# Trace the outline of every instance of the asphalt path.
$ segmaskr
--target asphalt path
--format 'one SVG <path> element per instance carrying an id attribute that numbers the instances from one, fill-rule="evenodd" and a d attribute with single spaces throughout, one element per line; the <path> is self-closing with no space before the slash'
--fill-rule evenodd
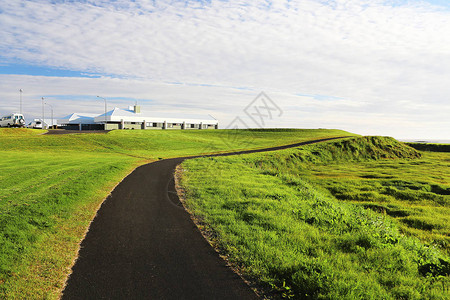
<path id="1" fill-rule="evenodd" d="M 71 134 L 93 134 L 91 133 L 100 134 L 107 134 L 107 133 L 112 130 L 75 130 L 57 129 L 50 129 L 44 134 L 48 135 L 52 135 Z"/>
<path id="2" fill-rule="evenodd" d="M 187 157 L 162 160 L 139 167 L 124 179 L 105 200 L 92 223 L 79 251 L 79 255 L 64 289 L 62 299 L 259 299 L 243 280 L 228 267 L 226 263 L 203 237 L 181 204 L 175 192 L 173 174 L 177 165 Z M 314 141 L 298 143 L 291 145 L 207 156 L 221 156 L 279 150 L 329 140 L 328 138 Z"/>

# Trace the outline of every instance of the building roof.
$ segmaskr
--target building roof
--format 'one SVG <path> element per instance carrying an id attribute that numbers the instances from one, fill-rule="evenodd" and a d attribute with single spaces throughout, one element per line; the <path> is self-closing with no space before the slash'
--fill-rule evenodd
<path id="1" fill-rule="evenodd" d="M 210 124 L 214 125 L 218 123 L 218 121 L 210 116 L 187 115 L 173 114 L 153 112 L 144 112 L 136 113 L 131 109 L 123 109 L 115 107 L 115 108 L 111 110 L 106 113 L 106 120 L 109 122 L 119 122 L 122 120 L 126 122 L 141 122 L 145 120 L 147 122 L 156 122 L 181 123 L 185 122 L 188 123 L 197 123 Z M 98 115 L 94 118 L 94 123 L 100 123 L 105 121 L 105 113 Z"/>
<path id="2" fill-rule="evenodd" d="M 178 123 L 197 124 L 201 123 L 203 124 L 214 125 L 219 124 L 217 120 L 210 116 L 203 116 L 188 114 L 176 114 L 152 112 L 135 112 L 132 106 L 127 109 L 123 109 L 115 107 L 111 110 L 106 112 L 106 122 L 121 122 L 122 120 L 125 122 L 142 122 L 144 121 L 152 123 L 161 123 L 165 122 L 170 123 Z M 74 113 L 57 120 L 57 124 L 96 124 L 105 122 L 105 113 L 101 114 L 83 113 Z"/>
<path id="3" fill-rule="evenodd" d="M 61 123 L 57 122 L 60 120 L 54 119 L 52 120 L 51 118 L 45 118 L 44 120 L 44 124 L 45 126 L 58 125 L 58 127 Z M 35 118 L 37 119 L 33 119 L 33 121 L 28 123 L 27 126 L 29 126 L 34 123 L 39 121 L 39 122 L 43 119 L 39 118 Z M 53 124 L 52 123 L 53 120 Z"/>
<path id="4" fill-rule="evenodd" d="M 56 121 L 59 124 L 92 124 L 95 122 L 94 119 L 99 114 L 81 113 L 73 113 Z"/>

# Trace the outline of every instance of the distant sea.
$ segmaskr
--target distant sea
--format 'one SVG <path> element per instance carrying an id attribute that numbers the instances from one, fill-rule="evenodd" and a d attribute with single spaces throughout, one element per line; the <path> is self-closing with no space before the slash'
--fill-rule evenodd
<path id="1" fill-rule="evenodd" d="M 406 142 L 426 143 L 444 144 L 450 144 L 450 140 L 446 140 L 432 139 L 398 139 L 399 141 Z"/>

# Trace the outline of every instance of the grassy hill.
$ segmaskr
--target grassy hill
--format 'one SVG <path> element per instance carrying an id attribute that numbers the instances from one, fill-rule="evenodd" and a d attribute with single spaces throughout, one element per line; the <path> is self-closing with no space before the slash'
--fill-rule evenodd
<path id="1" fill-rule="evenodd" d="M 123 155 L 139 157 L 146 159 L 153 160 L 160 158 L 195 155 L 206 153 L 234 151 L 232 150 L 254 149 L 289 144 L 314 139 L 341 136 L 353 136 L 354 134 L 339 130 L 317 129 L 303 129 L 229 130 L 145 130 L 120 130 L 112 131 L 107 134 L 92 134 L 42 135 L 40 130 L 20 129 L 0 129 L 0 151 L 28 151 L 39 152 L 54 151 L 71 153 L 76 152 L 116 153 Z"/>
<path id="2" fill-rule="evenodd" d="M 205 158 L 185 161 L 180 168 L 181 175 L 180 182 L 185 194 L 185 205 L 194 215 L 199 226 L 217 249 L 231 261 L 233 265 L 268 296 L 301 299 L 449 299 L 450 201 L 450 155 L 445 153 L 423 153 L 393 139 L 384 137 L 359 137 L 307 146 L 270 153 L 244 155 L 237 157 Z"/>
<path id="3" fill-rule="evenodd" d="M 80 242 L 101 203 L 116 184 L 137 166 L 162 158 L 196 155 L 204 153 L 221 152 L 244 149 L 269 147 L 328 137 L 347 136 L 354 134 L 338 130 L 259 130 L 133 131 L 114 131 L 104 134 L 43 135 L 43 130 L 17 129 L 9 129 L 1 128 L 0 134 L 0 298 L 22 299 L 43 298 L 57 298 L 61 290 L 77 252 Z"/>

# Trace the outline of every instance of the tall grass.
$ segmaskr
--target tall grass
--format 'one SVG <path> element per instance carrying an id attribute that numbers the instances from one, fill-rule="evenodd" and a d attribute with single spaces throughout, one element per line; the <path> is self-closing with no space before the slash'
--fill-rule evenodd
<path id="1" fill-rule="evenodd" d="M 449 258 L 445 246 L 423 234 L 414 235 L 404 230 L 408 225 L 382 209 L 375 207 L 376 201 L 366 202 L 360 200 L 374 195 L 378 187 L 370 185 L 392 177 L 403 178 L 396 168 L 382 168 L 388 163 L 409 171 L 402 180 L 411 184 L 402 184 L 404 192 L 411 189 L 413 173 L 417 177 L 417 181 L 426 184 L 430 177 L 423 176 L 417 166 L 439 162 L 444 165 L 448 163 L 440 157 L 431 158 L 390 138 L 372 137 L 363 137 L 264 154 L 253 154 L 236 157 L 195 159 L 183 162 L 181 184 L 185 190 L 186 206 L 193 213 L 199 225 L 207 231 L 212 243 L 248 278 L 261 285 L 269 296 L 302 299 L 445 299 L 449 297 Z M 440 219 L 436 218 L 435 223 L 446 228 L 448 217 L 448 196 L 436 194 L 428 199 L 417 198 L 413 202 L 423 208 L 434 208 L 437 202 L 442 211 Z M 372 181 L 362 190 L 358 191 L 347 182 L 353 175 L 342 171 L 358 167 Z M 383 202 L 386 207 L 391 203 L 410 205 L 410 200 L 398 193 L 391 192 Z M 354 193 L 354 199 L 341 199 L 331 192 L 334 187 L 343 192 Z M 448 183 L 448 170 L 443 167 L 432 172 Z M 439 186 L 443 189 L 448 187 L 442 181 Z"/>

